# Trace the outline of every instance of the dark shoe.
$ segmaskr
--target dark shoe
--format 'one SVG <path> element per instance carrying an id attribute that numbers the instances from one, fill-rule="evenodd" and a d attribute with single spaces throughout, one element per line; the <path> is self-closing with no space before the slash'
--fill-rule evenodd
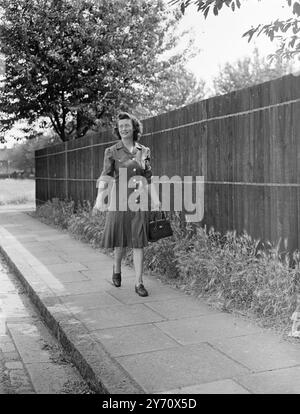
<path id="1" fill-rule="evenodd" d="M 113 270 L 112 281 L 114 285 L 114 286 L 119 287 L 121 286 L 121 273 L 115 273 Z"/>
<path id="2" fill-rule="evenodd" d="M 144 297 L 148 296 L 148 292 L 145 288 L 143 284 L 139 284 L 138 286 L 135 286 L 135 292 L 140 296 Z"/>

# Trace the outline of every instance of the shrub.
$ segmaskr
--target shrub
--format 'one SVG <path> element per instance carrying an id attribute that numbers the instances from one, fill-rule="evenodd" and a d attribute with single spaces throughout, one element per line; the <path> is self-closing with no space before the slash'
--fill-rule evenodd
<path id="1" fill-rule="evenodd" d="M 57 198 L 54 198 L 50 201 L 48 201 L 42 205 L 38 206 L 36 209 L 36 216 L 43 219 L 47 223 L 56 225 L 64 229 L 68 229 L 69 223 L 72 217 L 74 210 L 74 201 L 62 201 Z"/>

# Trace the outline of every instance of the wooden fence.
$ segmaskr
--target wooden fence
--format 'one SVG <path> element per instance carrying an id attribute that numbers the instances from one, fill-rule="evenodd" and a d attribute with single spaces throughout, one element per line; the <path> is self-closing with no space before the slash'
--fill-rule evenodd
<path id="1" fill-rule="evenodd" d="M 144 133 L 141 142 L 151 148 L 153 170 L 155 175 L 204 176 L 205 182 L 205 215 L 202 223 L 213 227 L 223 233 L 235 229 L 239 234 L 245 229 L 252 237 L 275 242 L 281 240 L 280 249 L 294 250 L 300 246 L 300 77 L 290 75 L 248 88 L 198 102 L 184 107 L 143 121 Z M 96 181 L 102 169 L 104 149 L 115 140 L 110 131 L 36 151 L 36 198 L 38 204 L 54 197 L 62 199 L 87 200 L 94 201 L 96 196 Z"/>

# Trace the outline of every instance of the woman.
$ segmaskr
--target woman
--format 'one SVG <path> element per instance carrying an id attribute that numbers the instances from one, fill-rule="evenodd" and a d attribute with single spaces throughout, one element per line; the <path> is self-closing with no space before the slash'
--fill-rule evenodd
<path id="1" fill-rule="evenodd" d="M 148 243 L 147 235 L 148 219 L 148 213 L 144 208 L 133 211 L 127 206 L 133 198 L 138 205 L 141 200 L 142 188 L 148 196 L 148 186 L 151 182 L 150 149 L 138 143 L 142 132 L 142 125 L 136 118 L 123 111 L 117 118 L 117 124 L 114 131 L 121 141 L 105 150 L 104 160 L 102 173 L 97 181 L 98 193 L 94 210 L 107 210 L 104 201 L 108 186 L 113 181 L 112 195 L 107 213 L 105 226 L 101 246 L 105 248 L 114 248 L 114 260 L 112 282 L 117 287 L 121 287 L 121 263 L 126 247 L 133 248 L 133 259 L 136 277 L 135 286 L 136 293 L 141 296 L 149 296 L 143 282 L 143 263 L 144 253 L 143 249 Z M 160 203 L 157 195 L 152 189 L 150 193 L 154 210 L 160 209 Z M 140 183 L 139 188 L 128 187 L 129 180 L 131 184 Z M 124 193 L 126 198 L 124 207 Z M 123 179 L 126 174 L 126 181 Z"/>

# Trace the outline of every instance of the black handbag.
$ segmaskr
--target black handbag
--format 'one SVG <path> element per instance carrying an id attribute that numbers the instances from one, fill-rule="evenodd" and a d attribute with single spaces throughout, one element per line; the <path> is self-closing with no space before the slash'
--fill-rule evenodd
<path id="1" fill-rule="evenodd" d="M 163 212 L 160 213 L 161 217 L 159 218 L 158 219 L 159 214 L 155 214 L 154 218 L 150 218 L 148 232 L 148 241 L 150 242 L 154 242 L 166 237 L 172 236 L 173 234 L 172 227 L 171 229 L 170 221 L 168 220 Z"/>

